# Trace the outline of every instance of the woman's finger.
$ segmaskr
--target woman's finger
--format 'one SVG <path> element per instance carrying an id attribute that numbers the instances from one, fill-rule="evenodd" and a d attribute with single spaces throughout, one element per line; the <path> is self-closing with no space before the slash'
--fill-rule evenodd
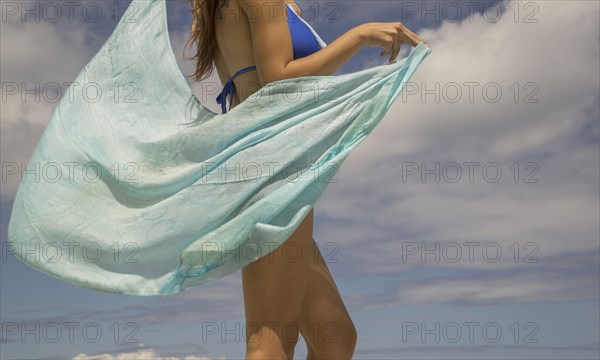
<path id="1" fill-rule="evenodd" d="M 401 28 L 397 27 L 399 28 L 396 28 L 397 31 L 394 37 L 393 41 L 392 54 L 389 60 L 390 63 L 395 62 L 400 49 L 400 36 Z"/>
<path id="2" fill-rule="evenodd" d="M 413 32 L 402 24 L 402 32 L 404 39 L 405 39 L 413 46 L 417 46 L 420 40 L 418 36 Z"/>

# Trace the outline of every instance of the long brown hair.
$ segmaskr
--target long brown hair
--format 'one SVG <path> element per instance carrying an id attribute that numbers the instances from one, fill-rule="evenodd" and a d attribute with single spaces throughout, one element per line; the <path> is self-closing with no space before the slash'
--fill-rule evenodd
<path id="1" fill-rule="evenodd" d="M 184 75 L 192 78 L 196 81 L 200 81 L 206 79 L 212 74 L 214 57 L 217 48 L 215 26 L 215 20 L 217 12 L 230 1 L 228 0 L 180 0 L 184 3 L 191 3 L 192 7 L 191 11 L 193 18 L 189 37 L 184 48 L 190 49 L 194 43 L 198 49 L 193 57 L 185 59 L 195 60 L 196 64 L 195 72 L 191 75 Z"/>

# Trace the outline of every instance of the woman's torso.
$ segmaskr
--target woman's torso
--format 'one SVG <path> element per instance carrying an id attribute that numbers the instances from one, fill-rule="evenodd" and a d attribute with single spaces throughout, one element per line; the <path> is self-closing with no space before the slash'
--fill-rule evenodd
<path id="1" fill-rule="evenodd" d="M 255 65 L 249 21 L 246 15 L 237 2 L 229 0 L 222 8 L 223 18 L 216 17 L 215 26 L 216 40 L 218 44 L 214 61 L 217 72 L 222 86 L 239 70 Z M 233 96 L 231 107 L 232 108 L 242 102 L 261 87 L 259 78 L 256 70 L 251 70 L 240 74 L 235 77 L 235 82 L 236 90 Z M 284 0 L 284 3 L 291 5 L 298 17 L 301 15 L 301 9 L 291 0 Z"/>

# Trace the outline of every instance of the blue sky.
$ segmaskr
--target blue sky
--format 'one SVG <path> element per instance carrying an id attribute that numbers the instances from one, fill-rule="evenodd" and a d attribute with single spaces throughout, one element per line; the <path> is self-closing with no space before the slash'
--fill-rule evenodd
<path id="1" fill-rule="evenodd" d="M 599 36 L 599 3 L 591 1 L 478 2 L 470 12 L 465 2 L 403 1 L 363 1 L 315 2 L 298 1 L 305 18 L 328 44 L 351 27 L 369 21 L 400 21 L 430 43 L 432 50 L 375 131 L 350 155 L 315 206 L 315 236 L 359 333 L 355 359 L 594 359 L 600 358 L 600 251 Z M 118 296 L 75 286 L 35 271 L 6 253 L 6 229 L 19 179 L 3 175 L 1 194 L 0 312 L 2 328 L 0 355 L 3 359 L 242 359 L 244 354 L 242 289 L 239 271 L 212 284 L 166 298 Z M 110 35 L 129 1 L 82 1 L 81 5 L 97 4 L 107 14 L 95 22 L 76 11 L 73 21 L 64 16 L 55 22 L 50 14 L 21 21 L 21 9 L 13 15 L 2 1 L 2 82 L 48 83 L 72 81 Z M 4 86 L 1 107 L 1 163 L 28 161 L 57 103 L 45 97 L 40 101 L 5 95 Z M 191 19 L 186 5 L 169 1 L 169 28 L 174 51 L 183 73 L 190 74 L 194 64 L 183 60 L 182 51 Z M 365 48 L 338 72 L 346 73 L 385 63 L 377 48 Z M 306 353 L 301 340 L 294 358 L 303 359 Z M 201 84 L 191 84 L 199 99 L 204 99 Z M 205 105 L 218 110 L 211 96 Z M 469 165 L 475 169 L 469 180 Z M 503 173 L 494 181 L 498 169 Z"/>

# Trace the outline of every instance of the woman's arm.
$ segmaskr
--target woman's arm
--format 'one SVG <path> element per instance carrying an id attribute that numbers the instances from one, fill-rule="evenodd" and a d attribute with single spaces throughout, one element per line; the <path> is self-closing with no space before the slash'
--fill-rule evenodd
<path id="1" fill-rule="evenodd" d="M 246 13 L 250 23 L 255 61 L 261 86 L 277 80 L 314 75 L 332 75 L 347 62 L 365 45 L 366 41 L 359 27 L 352 28 L 322 49 L 308 56 L 294 60 L 292 42 L 290 37 L 286 14 L 286 3 L 282 0 L 240 0 L 240 5 Z"/>

